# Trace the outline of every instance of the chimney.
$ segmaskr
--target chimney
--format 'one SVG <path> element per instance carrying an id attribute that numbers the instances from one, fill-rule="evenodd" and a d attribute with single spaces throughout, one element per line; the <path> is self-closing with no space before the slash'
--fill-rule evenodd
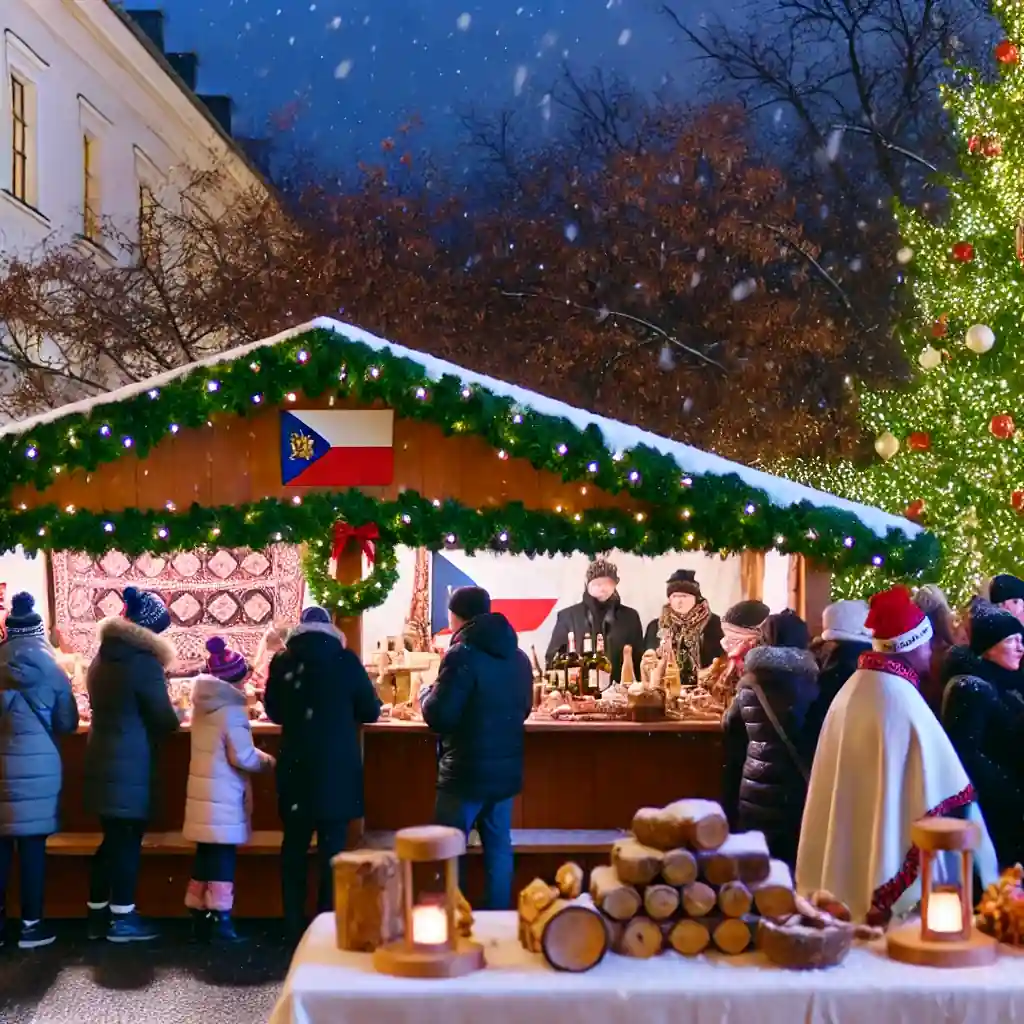
<path id="1" fill-rule="evenodd" d="M 165 46 L 164 38 L 164 13 L 160 10 L 127 10 L 125 13 L 151 41 L 162 54 Z"/>
<path id="2" fill-rule="evenodd" d="M 233 104 L 231 97 L 224 95 L 200 95 L 199 99 L 203 102 L 213 117 L 220 125 L 228 136 L 232 136 Z"/>
<path id="3" fill-rule="evenodd" d="M 192 52 L 172 53 L 166 54 L 166 59 L 192 92 L 196 91 L 199 61 L 197 54 Z"/>
<path id="4" fill-rule="evenodd" d="M 271 140 L 265 138 L 245 137 L 237 137 L 236 141 L 252 163 L 268 180 L 271 176 L 272 146 Z"/>

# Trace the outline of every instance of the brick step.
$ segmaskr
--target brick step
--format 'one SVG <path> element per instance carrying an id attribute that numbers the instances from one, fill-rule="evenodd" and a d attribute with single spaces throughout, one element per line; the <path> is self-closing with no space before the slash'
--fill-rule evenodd
<path id="1" fill-rule="evenodd" d="M 513 848 L 519 854 L 548 854 L 607 853 L 614 842 L 626 833 L 616 830 L 513 829 L 512 834 Z M 102 839 L 101 833 L 73 833 L 61 832 L 47 838 L 47 851 L 51 856 L 66 857 L 88 856 L 95 852 Z M 143 841 L 143 855 L 192 855 L 195 844 L 183 838 L 182 832 L 147 832 Z M 279 831 L 256 831 L 248 844 L 240 848 L 241 855 L 277 855 L 280 851 L 283 833 Z M 371 830 L 364 833 L 360 846 L 376 849 L 393 848 L 395 832 Z M 469 838 L 469 853 L 480 853 L 479 837 L 474 831 Z"/>

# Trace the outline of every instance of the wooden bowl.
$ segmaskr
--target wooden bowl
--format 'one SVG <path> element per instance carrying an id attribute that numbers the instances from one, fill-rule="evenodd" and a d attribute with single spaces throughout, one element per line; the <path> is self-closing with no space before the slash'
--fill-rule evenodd
<path id="1" fill-rule="evenodd" d="M 846 958 L 854 939 L 854 929 L 849 926 L 828 926 L 824 928 L 816 928 L 801 924 L 784 924 L 761 918 L 758 929 L 757 946 L 771 962 L 781 967 L 798 970 L 812 970 L 836 966 Z"/>

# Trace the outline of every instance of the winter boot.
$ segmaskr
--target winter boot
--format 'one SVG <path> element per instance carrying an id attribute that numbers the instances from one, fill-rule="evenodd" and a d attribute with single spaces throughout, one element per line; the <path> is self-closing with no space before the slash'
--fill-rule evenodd
<path id="1" fill-rule="evenodd" d="M 209 912 L 206 907 L 207 883 L 192 879 L 188 883 L 185 899 L 185 905 L 189 912 L 191 924 L 190 931 L 190 943 L 206 942 L 210 936 L 210 921 Z"/>
<path id="2" fill-rule="evenodd" d="M 214 943 L 225 944 L 234 944 L 244 941 L 236 933 L 231 913 L 233 907 L 234 885 L 230 882 L 209 882 L 206 895 L 206 904 L 210 911 L 211 938 Z"/>
<path id="3" fill-rule="evenodd" d="M 87 909 L 87 939 L 94 941 L 106 938 L 110 924 L 110 914 L 109 905 L 105 904 L 99 906 L 89 905 Z"/>
<path id="4" fill-rule="evenodd" d="M 124 944 L 153 941 L 159 937 L 159 932 L 152 924 L 140 917 L 133 908 L 129 912 L 112 913 L 110 919 L 110 925 L 106 935 L 107 941 L 116 944 Z"/>

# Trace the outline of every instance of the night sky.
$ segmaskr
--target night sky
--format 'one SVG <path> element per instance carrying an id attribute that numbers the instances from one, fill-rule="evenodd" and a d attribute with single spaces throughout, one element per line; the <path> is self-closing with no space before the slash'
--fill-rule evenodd
<path id="1" fill-rule="evenodd" d="M 474 104 L 483 111 L 517 103 L 540 131 L 557 131 L 558 109 L 543 101 L 565 62 L 581 72 L 597 66 L 626 76 L 643 89 L 659 86 L 667 75 L 686 89 L 696 78 L 691 53 L 673 37 L 671 26 L 655 0 L 262 0 L 128 0 L 127 8 L 159 8 L 165 11 L 167 49 L 198 52 L 200 60 L 200 91 L 230 94 L 236 101 L 236 132 L 265 135 L 269 116 L 277 112 L 301 141 L 332 165 L 378 153 L 381 139 L 391 135 L 410 113 L 419 113 L 425 123 L 419 142 L 437 151 L 450 150 L 460 137 L 458 115 Z M 696 23 L 707 0 L 677 0 L 676 10 Z"/>

